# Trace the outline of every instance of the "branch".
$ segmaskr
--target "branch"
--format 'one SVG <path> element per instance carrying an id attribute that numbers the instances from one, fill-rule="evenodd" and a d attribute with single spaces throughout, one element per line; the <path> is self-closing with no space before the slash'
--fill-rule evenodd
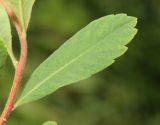
<path id="1" fill-rule="evenodd" d="M 22 32 L 21 26 L 19 21 L 17 17 L 11 8 L 2 0 L 0 0 L 0 5 L 1 3 L 6 10 L 11 20 L 15 26 L 16 29 L 19 37 L 21 49 L 21 53 L 19 61 L 18 61 L 16 69 L 14 78 L 13 83 L 8 99 L 5 107 L 3 111 L 1 116 L 0 117 L 0 125 L 4 125 L 9 116 L 12 111 L 12 110 L 14 107 L 14 103 L 17 93 L 19 89 L 23 73 L 24 68 L 25 66 L 27 55 L 27 45 L 26 34 Z"/>

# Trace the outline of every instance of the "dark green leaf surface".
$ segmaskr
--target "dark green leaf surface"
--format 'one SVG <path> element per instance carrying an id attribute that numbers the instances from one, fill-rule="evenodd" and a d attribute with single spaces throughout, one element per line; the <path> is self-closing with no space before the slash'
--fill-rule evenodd
<path id="1" fill-rule="evenodd" d="M 100 71 L 109 66 L 113 63 L 115 59 L 125 53 L 128 48 L 124 46 L 131 41 L 137 32 L 137 28 L 136 30 L 135 27 L 137 20 L 135 17 L 131 17 L 124 14 L 118 14 L 116 15 L 110 15 L 99 19 L 91 23 L 76 34 L 63 45 L 53 54 L 35 70 L 27 84 L 22 94 L 16 104 L 16 107 L 26 103 L 34 101 L 39 99 L 45 96 L 50 94 L 59 88 L 70 84 L 90 77 L 94 74 Z"/>
<path id="2" fill-rule="evenodd" d="M 2 67 L 5 61 L 7 54 L 7 50 L 4 45 L 4 44 L 0 39 L 0 69 Z"/>

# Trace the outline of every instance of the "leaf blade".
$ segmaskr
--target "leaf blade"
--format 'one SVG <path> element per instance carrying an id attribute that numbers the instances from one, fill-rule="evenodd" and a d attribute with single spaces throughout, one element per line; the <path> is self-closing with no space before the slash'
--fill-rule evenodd
<path id="1" fill-rule="evenodd" d="M 116 15 L 110 15 L 99 19 L 91 23 L 75 35 L 70 39 L 43 63 L 39 66 L 32 75 L 29 81 L 20 98 L 16 104 L 16 107 L 22 104 L 30 102 L 36 100 L 45 96 L 51 93 L 59 88 L 67 85 L 87 78 L 109 66 L 114 62 L 114 59 L 122 55 L 128 48 L 124 46 L 131 41 L 137 32 L 138 31 L 134 28 L 137 22 L 136 18 L 127 16 L 124 14 L 118 14 Z"/>
<path id="2" fill-rule="evenodd" d="M 5 10 L 1 4 L 0 7 L 0 34 L 1 42 L 3 42 L 3 44 L 7 49 L 7 51 L 14 65 L 15 65 L 16 60 L 15 59 L 12 49 L 12 41 L 11 32 L 11 28 L 8 15 L 7 14 Z"/>

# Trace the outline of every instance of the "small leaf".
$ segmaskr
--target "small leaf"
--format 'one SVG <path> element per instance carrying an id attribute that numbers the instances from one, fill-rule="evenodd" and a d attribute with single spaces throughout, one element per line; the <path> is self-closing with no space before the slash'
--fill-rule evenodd
<path id="1" fill-rule="evenodd" d="M 35 1 L 36 0 L 5 0 L 14 11 L 15 12 L 17 16 L 20 21 L 22 28 L 22 29 L 26 31 L 26 30 L 28 26 L 31 15 L 32 8 Z"/>
<path id="2" fill-rule="evenodd" d="M 4 45 L 4 44 L 0 39 L 0 69 L 2 67 L 5 61 L 7 54 L 7 50 Z"/>
<path id="3" fill-rule="evenodd" d="M 2 6 L 1 4 L 0 7 L 0 34 L 1 42 L 3 42 L 3 44 L 7 49 L 7 51 L 11 58 L 13 62 L 14 63 L 15 63 L 15 59 L 13 54 L 12 47 L 11 33 L 11 29 L 9 19 L 7 14 L 5 10 Z"/>
<path id="4" fill-rule="evenodd" d="M 57 125 L 57 123 L 55 122 L 49 121 L 43 124 L 44 125 Z"/>
<path id="5" fill-rule="evenodd" d="M 109 66 L 113 63 L 115 59 L 125 53 L 128 48 L 124 46 L 131 41 L 137 32 L 137 29 L 134 28 L 138 20 L 134 17 L 131 17 L 124 14 L 118 14 L 116 15 L 110 15 L 99 19 L 91 23 L 76 34 L 63 45 L 53 54 L 36 69 L 32 75 L 25 88 L 17 103 L 16 102 L 16 107 L 26 103 L 34 101 L 39 99 L 45 96 L 50 94 L 56 90 L 62 87 L 70 84 L 90 77 L 94 74 L 100 71 Z"/>

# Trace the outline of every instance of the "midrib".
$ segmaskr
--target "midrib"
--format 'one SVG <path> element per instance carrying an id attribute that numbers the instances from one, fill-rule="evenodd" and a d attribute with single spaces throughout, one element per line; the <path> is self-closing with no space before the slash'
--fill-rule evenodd
<path id="1" fill-rule="evenodd" d="M 20 102 L 17 102 L 16 106 L 17 104 L 25 99 L 25 97 L 27 97 L 29 95 L 35 90 L 45 83 L 45 81 L 47 81 L 52 77 L 58 73 L 63 70 L 69 65 L 75 62 L 76 61 L 91 49 L 95 47 L 96 47 L 97 43 L 95 46 L 93 46 L 87 50 L 80 54 L 80 55 L 73 59 L 69 62 L 54 72 L 42 81 L 30 91 L 24 96 L 18 101 Z"/>

